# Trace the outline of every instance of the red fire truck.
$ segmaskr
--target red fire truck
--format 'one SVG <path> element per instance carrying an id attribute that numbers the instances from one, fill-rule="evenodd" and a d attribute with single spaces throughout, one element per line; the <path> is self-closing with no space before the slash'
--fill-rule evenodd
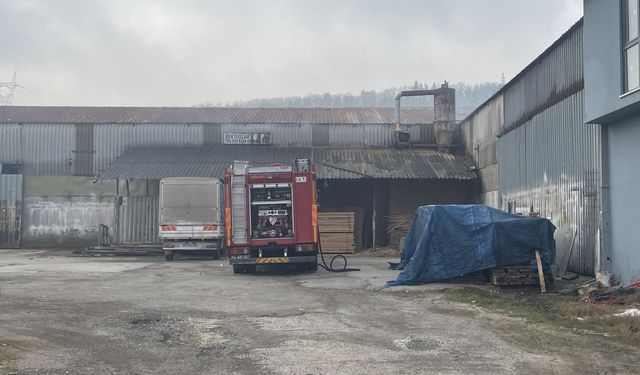
<path id="1" fill-rule="evenodd" d="M 246 161 L 236 161 L 225 169 L 224 180 L 225 200 L 226 240 L 227 250 L 234 273 L 254 273 L 258 264 L 298 264 L 310 271 L 317 271 L 318 231 L 316 185 L 316 175 L 309 159 L 296 159 L 294 165 L 251 166 Z"/>

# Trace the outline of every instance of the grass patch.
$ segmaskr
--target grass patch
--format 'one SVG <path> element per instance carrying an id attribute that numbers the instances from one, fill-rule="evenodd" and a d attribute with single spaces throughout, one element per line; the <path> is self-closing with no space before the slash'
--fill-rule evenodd
<path id="1" fill-rule="evenodd" d="M 584 333 L 592 333 L 616 337 L 627 343 L 636 345 L 640 343 L 640 317 L 617 317 L 613 315 L 625 309 L 620 306 L 596 304 L 577 300 L 576 298 L 552 294 L 542 295 L 530 290 L 483 290 L 476 288 L 464 288 L 445 291 L 445 298 L 451 301 L 468 304 L 507 314 L 514 317 L 524 318 L 527 322 L 548 324 L 567 328 Z"/>

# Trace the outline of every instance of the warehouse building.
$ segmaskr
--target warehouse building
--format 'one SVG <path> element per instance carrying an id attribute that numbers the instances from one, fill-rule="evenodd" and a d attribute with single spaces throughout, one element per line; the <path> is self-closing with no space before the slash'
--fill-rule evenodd
<path id="1" fill-rule="evenodd" d="M 585 0 L 585 16 L 492 97 L 461 122 L 461 136 L 467 153 L 478 167 L 481 189 L 475 200 L 511 212 L 525 215 L 536 214 L 551 219 L 556 226 L 557 270 L 592 275 L 599 271 L 612 271 L 624 284 L 640 278 L 640 250 L 635 236 L 636 222 L 635 215 L 640 209 L 636 196 L 640 180 L 635 161 L 640 158 L 640 37 L 640 5 L 638 0 L 606 2 L 594 0 Z"/>
<path id="2" fill-rule="evenodd" d="M 476 200 L 512 213 L 527 215 L 531 214 L 549 218 L 556 226 L 557 270 L 563 273 L 565 269 L 581 274 L 592 275 L 604 266 L 599 264 L 602 233 L 601 211 L 602 207 L 601 129 L 599 125 L 584 124 L 585 103 L 583 57 L 583 21 L 580 20 L 493 96 L 468 116 L 460 125 L 467 155 L 471 155 L 478 167 L 481 180 L 481 188 Z"/>
<path id="3" fill-rule="evenodd" d="M 434 124 L 440 115 L 430 109 L 401 109 L 402 130 L 409 138 L 408 142 L 398 142 L 393 108 L 282 109 L 276 108 L 158 108 L 106 107 L 10 107 L 0 107 L 0 247 L 41 247 L 64 246 L 81 247 L 95 245 L 106 229 L 115 243 L 153 243 L 158 241 L 158 181 L 164 177 L 187 176 L 221 177 L 224 166 L 235 160 L 248 160 L 257 164 L 290 163 L 297 157 L 308 157 L 316 162 L 321 210 L 356 212 L 355 241 L 358 247 L 384 246 L 391 240 L 397 242 L 408 225 L 416 206 L 432 203 L 467 203 L 472 201 L 477 177 L 471 159 L 459 153 L 459 133 L 439 138 Z M 441 138 L 451 140 L 446 144 L 437 144 Z"/>

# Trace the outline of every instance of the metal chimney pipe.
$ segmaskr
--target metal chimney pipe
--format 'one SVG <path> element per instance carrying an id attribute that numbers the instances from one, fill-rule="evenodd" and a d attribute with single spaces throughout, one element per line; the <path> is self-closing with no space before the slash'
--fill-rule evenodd
<path id="1" fill-rule="evenodd" d="M 440 88 L 432 90 L 414 90 L 400 91 L 395 97 L 395 111 L 394 116 L 396 137 L 402 132 L 400 111 L 401 113 L 401 98 L 405 96 L 421 96 L 434 95 L 434 130 L 439 150 L 445 150 L 452 146 L 453 135 L 456 127 L 455 118 L 455 90 L 448 87 L 448 83 L 445 81 Z M 399 145 L 399 140 L 397 137 L 396 141 Z"/>
<path id="2" fill-rule="evenodd" d="M 401 122 L 400 114 L 401 106 L 401 97 L 410 96 L 420 96 L 435 95 L 439 90 L 408 90 L 404 91 L 400 91 L 395 97 L 395 107 L 394 120 L 397 128 Z"/>

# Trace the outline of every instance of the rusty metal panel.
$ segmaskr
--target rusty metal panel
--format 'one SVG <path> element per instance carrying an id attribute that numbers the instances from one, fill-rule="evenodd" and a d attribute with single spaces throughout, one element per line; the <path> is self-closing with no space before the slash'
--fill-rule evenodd
<path id="1" fill-rule="evenodd" d="M 22 187 L 23 179 L 23 175 L 17 174 L 4 175 L 0 174 L 0 248 L 19 248 L 20 246 L 23 191 Z"/>
<path id="2" fill-rule="evenodd" d="M 584 88 L 582 51 L 583 47 L 582 22 L 579 21 L 555 43 L 503 88 L 505 109 L 504 132 L 508 131 L 528 121 L 534 116 Z"/>
<path id="3" fill-rule="evenodd" d="M 133 196 L 129 197 L 120 197 L 121 202 L 119 206 L 118 243 L 154 243 L 159 242 L 158 214 L 159 210 L 159 198 L 156 196 Z"/>
<path id="4" fill-rule="evenodd" d="M 126 150 L 131 147 L 168 145 L 173 146 L 198 146 L 202 145 L 203 139 L 203 133 L 202 126 L 208 126 L 210 125 L 188 124 L 133 124 L 129 125 L 117 124 L 105 124 L 94 127 L 96 153 L 94 161 L 95 166 L 93 170 L 97 173 L 103 170 Z"/>
<path id="5" fill-rule="evenodd" d="M 61 123 L 84 124 L 244 124 L 370 124 L 394 124 L 394 108 L 245 108 L 223 107 L 57 107 L 35 106 L 0 106 L 0 123 Z M 404 108 L 402 112 L 403 124 L 420 124 L 433 122 L 433 108 Z"/>
<path id="6" fill-rule="evenodd" d="M 581 91 L 540 113 L 516 129 L 502 136 L 498 143 L 499 178 L 503 209 L 518 213 L 540 212 L 540 216 L 548 218 L 557 226 L 556 241 L 558 257 L 557 263 L 562 266 L 568 261 L 568 269 L 583 274 L 594 274 L 596 255 L 599 250 L 599 231 L 601 154 L 601 134 L 599 125 L 583 125 L 583 109 L 584 97 Z M 576 239 L 571 252 L 574 235 Z"/>

